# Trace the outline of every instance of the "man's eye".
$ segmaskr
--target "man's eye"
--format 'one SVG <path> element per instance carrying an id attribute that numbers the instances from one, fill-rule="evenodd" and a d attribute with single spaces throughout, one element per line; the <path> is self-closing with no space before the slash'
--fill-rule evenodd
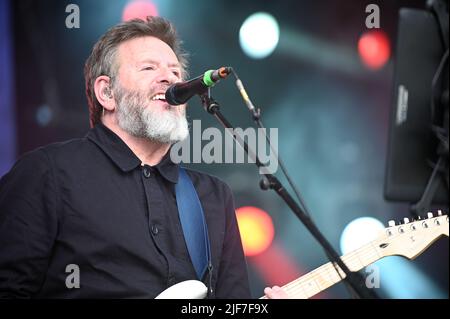
<path id="1" fill-rule="evenodd" d="M 173 74 L 177 77 L 179 78 L 180 76 L 180 72 L 178 71 L 173 71 Z"/>
<path id="2" fill-rule="evenodd" d="M 156 68 L 152 66 L 147 66 L 142 69 L 144 70 L 153 70 Z"/>

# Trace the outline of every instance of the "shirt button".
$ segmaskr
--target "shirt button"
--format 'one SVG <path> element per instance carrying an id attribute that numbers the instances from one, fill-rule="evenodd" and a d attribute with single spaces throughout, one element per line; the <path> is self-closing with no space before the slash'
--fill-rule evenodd
<path id="1" fill-rule="evenodd" d="M 149 178 L 151 175 L 151 169 L 149 167 L 145 166 L 144 165 L 143 174 L 145 178 Z"/>
<path id="2" fill-rule="evenodd" d="M 157 226 L 156 225 L 152 225 L 151 230 L 154 235 L 157 235 L 159 232 L 159 230 Z"/>

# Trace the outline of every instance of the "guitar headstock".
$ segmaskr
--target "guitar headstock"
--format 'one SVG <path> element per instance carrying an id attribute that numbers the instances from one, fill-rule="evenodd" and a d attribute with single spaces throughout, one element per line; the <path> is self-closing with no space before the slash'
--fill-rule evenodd
<path id="1" fill-rule="evenodd" d="M 389 221 L 389 227 L 385 228 L 377 241 L 378 246 L 378 250 L 383 256 L 398 255 L 413 259 L 419 255 L 435 241 L 442 236 L 449 236 L 449 216 L 443 214 L 440 210 L 435 218 L 432 213 L 428 213 L 427 219 L 422 219 L 411 221 L 407 218 L 405 218 L 402 224 L 396 225 L 394 221 Z"/>

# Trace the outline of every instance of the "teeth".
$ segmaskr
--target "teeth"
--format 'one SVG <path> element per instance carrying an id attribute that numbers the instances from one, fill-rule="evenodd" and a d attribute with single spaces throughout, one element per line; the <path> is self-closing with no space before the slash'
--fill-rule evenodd
<path id="1" fill-rule="evenodd" d="M 156 95 L 152 97 L 152 100 L 165 100 L 165 94 L 156 94 Z"/>

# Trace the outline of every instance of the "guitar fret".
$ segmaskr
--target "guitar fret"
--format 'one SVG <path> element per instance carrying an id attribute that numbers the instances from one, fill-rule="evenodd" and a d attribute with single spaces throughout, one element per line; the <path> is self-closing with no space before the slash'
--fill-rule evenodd
<path id="1" fill-rule="evenodd" d="M 292 296 L 301 294 L 303 295 L 305 299 L 310 297 L 317 293 L 312 293 L 310 285 L 305 283 L 309 283 L 312 277 L 312 273 L 309 273 L 295 281 L 283 287 L 284 288 L 285 288 L 288 295 L 292 295 Z"/>
<path id="2" fill-rule="evenodd" d="M 325 289 L 336 283 L 338 281 L 337 277 L 338 277 L 336 272 L 329 268 L 333 268 L 331 263 L 328 263 L 318 268 L 318 272 L 320 272 L 320 276 L 323 284 L 322 285 Z"/>
<path id="3" fill-rule="evenodd" d="M 375 243 L 370 243 L 366 245 L 357 250 L 360 260 L 362 259 L 361 265 L 360 269 L 374 262 L 382 257 L 379 253 L 378 251 L 378 247 L 373 244 Z"/>
<path id="4" fill-rule="evenodd" d="M 317 286 L 314 279 L 309 279 L 307 283 L 303 285 L 304 288 L 308 297 L 314 296 L 316 294 L 320 291 Z"/>
<path id="5" fill-rule="evenodd" d="M 303 276 L 284 286 L 283 287 L 288 295 L 294 298 L 305 299 L 309 298 L 309 297 L 304 290 L 302 284 L 301 286 L 300 281 L 305 277 Z"/>
<path id="6" fill-rule="evenodd" d="M 320 291 L 324 290 L 329 287 L 331 286 L 330 283 L 330 281 L 325 278 L 325 275 L 328 273 L 326 272 L 321 272 L 317 275 L 316 282 L 317 284 L 320 290 Z"/>
<path id="7" fill-rule="evenodd" d="M 332 284 L 338 283 L 341 279 L 335 269 L 332 265 L 330 261 L 329 263 L 326 264 L 324 268 L 326 269 L 326 272 L 330 280 L 331 283 L 332 281 Z"/>
<path id="8" fill-rule="evenodd" d="M 332 279 L 330 275 L 331 273 L 328 268 L 331 266 L 331 263 L 324 265 L 315 270 L 310 273 L 309 278 L 313 278 L 314 279 L 309 279 L 309 284 L 307 285 L 310 289 L 307 294 L 311 294 L 311 288 L 313 287 L 315 288 L 314 292 L 313 296 L 314 295 L 327 288 L 331 286 L 336 282 Z M 312 286 L 311 282 L 313 282 L 315 286 Z M 333 274 L 337 275 L 336 273 Z M 304 284 L 303 281 L 302 284 Z"/>
<path id="9" fill-rule="evenodd" d="M 359 255 L 357 252 L 353 252 L 353 253 L 347 255 L 343 257 L 342 258 L 343 261 L 352 272 L 357 271 L 364 267 L 364 266 L 361 262 Z"/>

